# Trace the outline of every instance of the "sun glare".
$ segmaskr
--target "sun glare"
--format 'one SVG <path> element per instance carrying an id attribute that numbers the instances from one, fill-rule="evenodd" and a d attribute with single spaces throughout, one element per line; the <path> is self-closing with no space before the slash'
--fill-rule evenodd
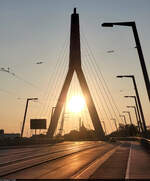
<path id="1" fill-rule="evenodd" d="M 81 110 L 82 112 L 82 108 L 83 109 L 85 105 L 85 101 L 83 97 L 78 95 L 79 96 L 72 96 L 68 103 L 68 107 L 69 111 L 76 113 L 80 112 Z"/>

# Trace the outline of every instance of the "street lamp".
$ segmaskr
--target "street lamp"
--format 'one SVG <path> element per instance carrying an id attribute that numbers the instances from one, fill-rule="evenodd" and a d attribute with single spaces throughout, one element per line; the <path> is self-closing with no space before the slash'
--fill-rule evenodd
<path id="1" fill-rule="evenodd" d="M 128 113 L 130 121 L 131 126 L 133 123 L 132 122 L 131 115 L 129 111 L 123 111 L 123 113 Z"/>
<path id="2" fill-rule="evenodd" d="M 124 118 L 125 125 L 127 125 L 126 119 L 125 115 L 119 115 L 119 116 Z"/>
<path id="3" fill-rule="evenodd" d="M 52 118 L 55 108 L 57 107 L 52 107 L 51 110 L 51 120 L 52 122 Z"/>
<path id="4" fill-rule="evenodd" d="M 137 111 L 135 106 L 127 106 L 127 108 L 133 108 L 135 112 L 137 123 L 138 129 L 139 127 L 139 133 L 140 131 L 140 122 L 139 124 L 140 117 L 138 120 L 138 116 Z"/>
<path id="5" fill-rule="evenodd" d="M 29 101 L 32 100 L 38 100 L 38 98 L 27 98 L 25 110 L 23 122 L 22 127 L 21 133 L 21 137 L 23 137 L 24 128 L 26 117 L 28 106 Z"/>
<path id="6" fill-rule="evenodd" d="M 118 131 L 116 120 L 115 118 L 110 119 L 113 120 L 117 131 Z"/>
<path id="7" fill-rule="evenodd" d="M 134 98 L 137 109 L 139 115 L 139 119 L 140 117 L 140 116 L 138 108 L 138 103 L 136 97 L 137 96 L 123 96 L 126 98 Z M 141 118 L 139 121 L 140 121 L 140 125 L 141 125 L 142 132 L 145 132 L 144 125 L 141 123 L 143 123 L 143 119 L 141 122 Z"/>
<path id="8" fill-rule="evenodd" d="M 131 78 L 132 79 L 135 91 L 138 103 L 140 112 L 141 114 L 142 121 L 143 123 L 144 131 L 147 132 L 147 129 L 145 120 L 143 111 L 140 99 L 137 87 L 134 75 L 120 75 L 116 77 L 119 78 L 125 78 L 123 77 L 127 78 Z"/>
<path id="9" fill-rule="evenodd" d="M 115 22 L 103 23 L 102 26 L 105 27 L 113 27 L 115 25 L 124 26 L 128 26 L 132 27 L 133 32 L 136 44 L 136 46 L 138 53 L 139 57 L 142 70 L 146 86 L 147 92 L 149 99 L 150 102 L 150 83 L 146 67 L 144 58 L 140 42 L 137 30 L 136 25 L 134 21 L 130 21 L 132 22 Z"/>
<path id="10" fill-rule="evenodd" d="M 106 126 L 104 121 L 102 121 L 103 125 L 104 125 L 105 135 L 107 134 L 106 130 Z"/>
<path id="11" fill-rule="evenodd" d="M 51 109 L 50 122 L 52 122 L 52 120 L 55 108 L 56 108 L 54 105 Z"/>

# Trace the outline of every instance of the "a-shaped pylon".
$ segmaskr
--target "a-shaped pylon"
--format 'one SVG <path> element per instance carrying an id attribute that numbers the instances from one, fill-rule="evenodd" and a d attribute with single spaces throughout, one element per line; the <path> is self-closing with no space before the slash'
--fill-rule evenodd
<path id="1" fill-rule="evenodd" d="M 76 8 L 74 8 L 74 12 L 71 16 L 71 25 L 70 44 L 70 52 L 69 63 L 69 67 L 60 95 L 58 99 L 54 113 L 51 120 L 50 125 L 48 130 L 47 135 L 52 138 L 57 127 L 59 118 L 62 111 L 63 106 L 66 101 L 67 93 L 73 76 L 74 72 L 76 72 L 82 91 L 88 108 L 91 119 L 97 135 L 100 140 L 104 139 L 105 134 L 101 125 L 99 117 L 97 112 L 87 84 L 81 65 L 81 60 L 80 41 L 79 21 L 79 14 L 76 13 Z"/>

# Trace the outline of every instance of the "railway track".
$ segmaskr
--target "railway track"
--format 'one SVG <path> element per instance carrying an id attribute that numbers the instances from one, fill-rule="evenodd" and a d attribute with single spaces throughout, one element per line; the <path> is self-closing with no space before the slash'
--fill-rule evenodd
<path id="1" fill-rule="evenodd" d="M 12 156 L 24 154 L 28 154 L 33 153 L 33 151 L 35 152 L 49 150 L 49 148 L 52 149 L 60 149 L 58 148 L 63 146 L 64 147 L 69 144 L 69 147 L 74 146 L 81 145 L 82 147 L 83 143 L 85 146 L 85 143 L 83 142 L 79 143 L 81 142 L 73 142 L 75 143 L 69 142 L 63 142 L 65 143 L 52 144 L 40 145 L 24 147 L 24 145 L 21 149 L 21 147 L 10 148 L 9 146 L 9 149 L 7 149 L 6 148 L 1 150 L 0 155 L 0 159 L 1 157 L 5 158 L 3 157 L 8 157 L 8 153 Z M 87 145 L 92 143 L 89 141 L 86 142 Z M 91 142 L 94 143 L 98 143 L 96 142 Z M 7 150 L 7 154 L 6 151 L 6 149 Z M 100 140 L 99 142 L 101 142 Z"/>
<path id="2" fill-rule="evenodd" d="M 4 155 L 2 156 L 4 157 L 0 158 L 0 166 L 3 166 L 8 163 L 15 162 L 16 160 L 20 160 L 20 161 L 25 159 L 29 159 L 28 158 L 40 155 L 43 155 L 61 151 L 68 150 L 75 148 L 84 147 L 86 146 L 95 144 L 95 142 L 90 143 L 90 142 L 85 143 L 87 144 L 83 143 L 85 144 L 79 143 L 72 143 L 67 145 L 63 144 L 55 146 L 50 146 L 52 147 L 48 146 L 47 148 L 40 148 L 29 150 L 31 151 L 24 149 L 26 150 L 19 152 L 21 151 L 17 152 L 17 151 L 8 153 Z M 104 143 L 100 142 L 98 143 L 102 144 Z"/>
<path id="3" fill-rule="evenodd" d="M 34 150 L 34 154 L 35 155 L 29 155 L 27 154 L 31 153 L 33 154 L 33 150 L 27 153 L 25 151 L 23 152 L 22 151 L 20 156 L 19 154 L 21 153 L 17 153 L 16 153 L 8 157 L 8 154 L 7 156 L 6 156 L 8 160 L 9 158 L 11 161 L 0 163 L 0 167 L 15 163 L 22 161 L 28 160 L 29 159 L 36 158 L 48 155 L 51 155 L 52 154 L 61 152 L 66 151 L 72 150 L 84 147 L 91 146 L 91 143 L 87 143 L 89 144 L 76 146 L 73 144 L 68 146 L 73 146 L 70 148 L 65 148 L 59 149 L 56 151 L 53 150 L 56 148 L 54 148 L 51 150 L 47 149 L 45 150 L 37 149 L 39 150 Z M 17 154 L 20 158 L 18 158 L 14 159 L 12 158 L 15 158 L 13 157 Z M 26 153 L 27 156 L 25 157 L 23 157 L 25 153 Z M 102 145 L 106 143 L 101 143 Z M 40 152 L 46 152 L 44 153 L 40 154 L 42 153 Z M 93 142 L 92 145 L 94 144 Z M 13 160 L 12 160 L 11 159 L 13 159 Z M 23 155 L 22 154 L 23 153 Z"/>

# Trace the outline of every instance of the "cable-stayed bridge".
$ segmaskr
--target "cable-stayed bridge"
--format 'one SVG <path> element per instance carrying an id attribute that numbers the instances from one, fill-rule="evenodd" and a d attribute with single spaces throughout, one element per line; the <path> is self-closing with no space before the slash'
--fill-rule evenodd
<path id="1" fill-rule="evenodd" d="M 129 114 L 129 120 L 131 124 L 128 127 L 125 115 L 121 115 L 118 108 L 102 74 L 98 69 L 96 62 L 94 64 L 89 60 L 94 59 L 88 44 L 85 51 L 86 63 L 90 65 L 88 71 L 82 60 L 81 52 L 80 36 L 79 15 L 74 7 L 74 11 L 71 17 L 71 25 L 69 51 L 69 63 L 67 66 L 66 73 L 63 81 L 62 77 L 55 74 L 54 77 L 59 76 L 55 80 L 61 79 L 62 85 L 58 86 L 56 81 L 54 87 L 55 87 L 54 94 L 58 91 L 60 95 L 51 97 L 56 103 L 52 108 L 51 117 L 46 136 L 51 142 L 43 144 L 38 144 L 39 138 L 38 136 L 33 145 L 22 145 L 21 142 L 19 146 L 2 146 L 0 152 L 0 178 L 5 179 L 38 179 L 105 179 L 139 179 L 150 178 L 150 164 L 149 166 L 150 159 L 149 154 L 150 144 L 150 140 L 143 138 L 146 134 L 144 129 L 142 117 L 137 114 L 137 122 L 133 122 L 136 124 L 137 132 L 142 137 L 132 136 L 133 129 L 129 129 L 134 126 L 129 112 L 125 111 L 123 112 Z M 79 131 L 86 130 L 85 125 L 87 124 L 86 119 L 91 120 L 91 125 L 89 128 L 93 127 L 97 140 L 93 141 L 65 141 L 57 144 L 52 142 L 55 137 L 57 130 L 61 136 L 65 130 L 64 126 L 69 124 L 70 121 L 72 125 L 75 121 L 79 123 Z M 113 125 L 115 129 L 114 133 L 115 137 L 108 137 L 108 125 L 110 120 L 114 121 Z M 100 95 L 102 96 L 105 104 L 101 103 L 101 108 L 105 114 L 108 122 L 103 118 L 103 114 L 99 110 Z M 82 106 L 86 106 L 86 111 L 89 117 L 84 117 L 81 112 Z M 68 112 L 70 108 L 74 112 L 76 112 L 77 121 L 73 115 L 73 113 Z M 24 118 L 21 136 L 23 135 L 25 120 Z M 65 121 L 65 116 L 71 116 L 69 121 Z M 119 128 L 119 123 L 124 126 L 123 133 L 121 131 L 121 125 Z M 29 98 L 27 104 L 28 105 L 29 100 L 35 100 L 38 98 Z M 9 73 L 11 71 L 3 69 L 2 71 Z M 97 87 L 92 87 L 94 81 Z M 125 136 L 121 138 L 121 134 L 125 133 Z M 26 107 L 25 116 L 27 112 L 27 105 Z M 95 76 L 92 80 L 93 75 L 92 70 Z M 101 85 L 103 88 L 103 93 L 101 90 Z M 135 113 L 139 110 L 135 108 Z M 69 103 L 70 99 L 74 101 Z M 99 76 L 101 76 L 103 83 L 101 80 Z M 132 137 L 128 137 L 129 133 Z M 20 141 L 16 139 L 16 143 Z M 133 108 L 135 106 L 129 106 Z M 125 119 L 121 119 L 122 116 Z"/>

